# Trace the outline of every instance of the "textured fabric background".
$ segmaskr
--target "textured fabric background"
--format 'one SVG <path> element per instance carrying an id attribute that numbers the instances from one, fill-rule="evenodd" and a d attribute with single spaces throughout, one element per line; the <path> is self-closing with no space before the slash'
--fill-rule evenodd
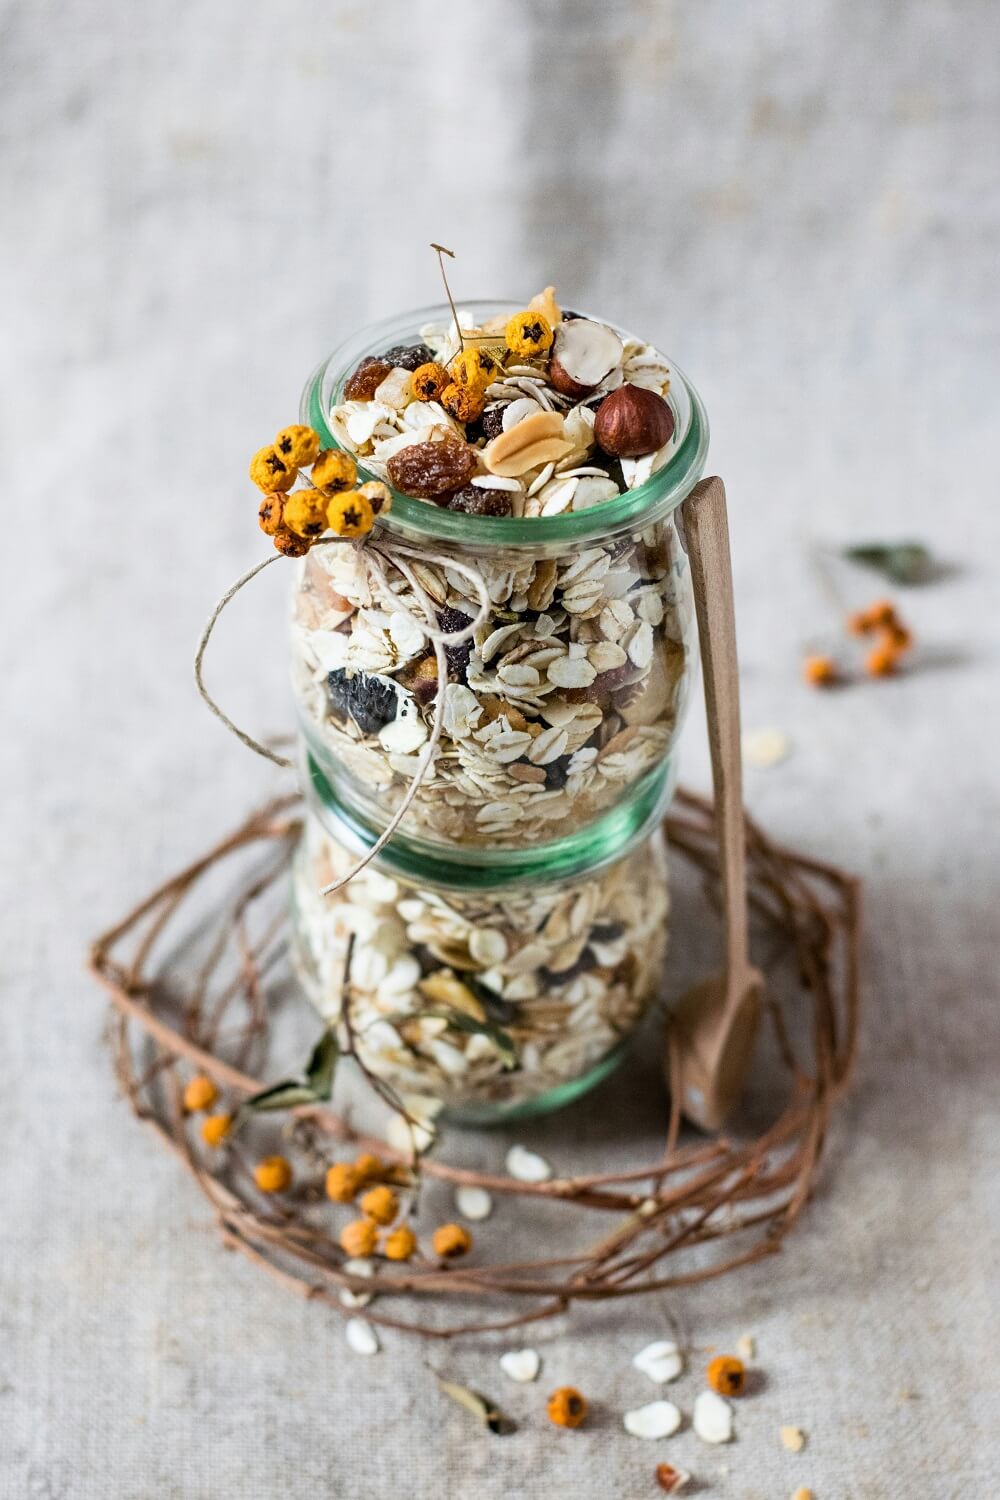
<path id="1" fill-rule="evenodd" d="M 652 1463 L 669 1455 L 695 1469 L 704 1495 L 776 1500 L 809 1483 L 819 1500 L 949 1500 L 997 1493 L 998 876 L 997 507 L 997 9 L 985 0 L 769 0 L 762 4 L 477 0 L 477 4 L 219 1 L 3 0 L 2 111 L 3 737 L 6 896 L 0 908 L 0 1497 L 120 1500 L 359 1496 L 639 1496 L 652 1493 Z M 521 1431 L 501 1443 L 478 1434 L 432 1390 L 420 1348 L 388 1337 L 378 1359 L 349 1357 L 338 1319 L 283 1295 L 215 1243 L 198 1196 L 114 1096 L 99 996 L 81 972 L 86 940 L 277 785 L 198 706 L 190 678 L 191 647 L 211 599 L 261 552 L 244 471 L 249 451 L 294 411 L 302 378 L 347 326 L 438 295 L 430 239 L 456 247 L 456 292 L 522 296 L 555 279 L 566 297 L 655 337 L 702 386 L 732 507 L 746 726 L 779 726 L 793 741 L 783 766 L 748 773 L 748 803 L 771 830 L 865 874 L 868 900 L 864 1058 L 816 1200 L 781 1260 L 670 1302 L 604 1310 L 534 1339 L 547 1362 L 541 1384 L 510 1395 Z M 945 579 L 903 601 L 921 644 L 918 664 L 899 681 L 819 697 L 798 684 L 802 644 L 837 624 L 807 559 L 810 541 L 912 535 L 928 539 L 950 565 Z M 740 1409 L 738 1444 L 708 1451 L 688 1432 L 661 1446 L 626 1438 L 617 1415 L 651 1393 L 628 1359 L 673 1314 L 697 1350 L 755 1332 L 767 1388 Z M 212 671 L 234 712 L 266 730 L 285 723 L 282 578 L 274 569 L 221 631 Z M 655 1092 L 634 1123 L 621 1085 L 536 1135 L 559 1165 L 642 1148 L 662 1104 Z M 539 1411 L 546 1390 L 570 1379 L 599 1402 L 593 1426 L 574 1435 L 548 1431 Z M 499 1390 L 492 1345 L 436 1352 L 458 1377 Z M 686 734 L 686 779 L 706 784 L 698 716 Z M 680 902 L 672 984 L 696 966 Z M 808 1428 L 809 1448 L 793 1460 L 776 1440 L 780 1421 Z M 474 1160 L 499 1158 L 503 1140 L 472 1136 L 461 1147 Z M 845 601 L 866 602 L 879 584 L 856 578 Z M 698 1381 L 673 1388 L 688 1411 Z"/>

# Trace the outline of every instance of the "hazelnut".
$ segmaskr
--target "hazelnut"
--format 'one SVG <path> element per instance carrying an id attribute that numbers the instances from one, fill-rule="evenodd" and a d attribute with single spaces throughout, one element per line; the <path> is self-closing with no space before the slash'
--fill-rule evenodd
<path id="1" fill-rule="evenodd" d="M 557 326 L 547 374 L 556 390 L 575 399 L 581 399 L 591 394 L 621 360 L 623 348 L 620 338 L 609 326 L 586 318 L 577 318 Z"/>
<path id="2" fill-rule="evenodd" d="M 668 403 L 654 391 L 627 383 L 607 396 L 597 409 L 594 432 L 599 447 L 608 455 L 619 458 L 634 458 L 654 452 L 669 440 L 674 430 L 674 415 Z"/>

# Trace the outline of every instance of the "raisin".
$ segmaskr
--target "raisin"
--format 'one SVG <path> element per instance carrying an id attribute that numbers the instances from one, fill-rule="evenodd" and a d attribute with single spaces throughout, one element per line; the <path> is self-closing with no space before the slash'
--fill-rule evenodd
<path id="1" fill-rule="evenodd" d="M 503 429 L 502 425 L 505 406 L 499 405 L 486 409 L 481 419 L 483 434 L 487 442 L 498 436 Z"/>
<path id="2" fill-rule="evenodd" d="M 414 444 L 403 449 L 389 458 L 387 466 L 389 478 L 394 487 L 406 494 L 428 499 L 434 499 L 443 504 L 447 495 L 467 484 L 476 468 L 475 454 L 467 444 L 456 437 L 448 436 L 440 440 Z"/>
<path id="3" fill-rule="evenodd" d="M 335 715 L 342 718 L 349 716 L 365 734 L 373 734 L 397 717 L 398 695 L 395 683 L 360 672 L 350 675 L 343 669 L 334 669 L 327 674 L 327 693 L 331 709 Z"/>
<path id="4" fill-rule="evenodd" d="M 437 677 L 437 663 L 435 653 L 432 651 L 408 665 L 399 673 L 399 679 L 412 694 L 420 706 L 427 706 L 436 698 L 438 684 Z"/>
<path id="5" fill-rule="evenodd" d="M 546 788 L 552 790 L 559 790 L 564 787 L 568 778 L 568 767 L 570 756 L 563 755 L 548 763 L 544 768 L 546 776 Z"/>
<path id="6" fill-rule="evenodd" d="M 347 381 L 344 390 L 344 400 L 369 401 L 373 399 L 376 389 L 390 372 L 392 366 L 373 356 L 367 356 L 359 365 Z"/>
<path id="7" fill-rule="evenodd" d="M 399 345 L 386 350 L 379 358 L 392 367 L 403 368 L 411 372 L 415 371 L 422 364 L 434 362 L 435 357 L 433 352 L 426 343 L 419 343 L 411 346 Z"/>
<path id="8" fill-rule="evenodd" d="M 447 507 L 451 510 L 473 515 L 492 516 L 507 516 L 511 514 L 511 504 L 509 492 L 501 490 L 483 488 L 470 484 L 448 497 Z"/>
<path id="9" fill-rule="evenodd" d="M 449 679 L 463 683 L 473 647 L 473 641 L 471 637 L 464 642 L 444 647 L 449 670 Z M 438 625 L 442 632 L 449 634 L 457 633 L 469 626 L 472 617 L 454 608 L 447 607 L 437 612 Z"/>
<path id="10" fill-rule="evenodd" d="M 554 971 L 544 967 L 540 970 L 540 976 L 552 984 L 568 983 L 580 975 L 596 967 L 596 956 L 590 946 L 585 946 L 576 962 L 565 970 Z"/>
<path id="11" fill-rule="evenodd" d="M 596 922 L 592 925 L 590 935 L 593 941 L 606 943 L 615 941 L 621 937 L 625 931 L 624 924 L 619 921 L 612 920 L 605 922 Z"/>

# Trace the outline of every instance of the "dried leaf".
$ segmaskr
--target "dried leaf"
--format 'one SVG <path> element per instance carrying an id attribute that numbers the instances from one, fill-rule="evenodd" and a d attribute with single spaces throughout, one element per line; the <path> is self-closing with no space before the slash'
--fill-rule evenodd
<path id="1" fill-rule="evenodd" d="M 913 585 L 925 582 L 933 575 L 934 568 L 932 555 L 923 544 L 915 542 L 896 543 L 873 543 L 853 545 L 844 549 L 843 554 L 848 560 L 872 568 L 899 585 Z"/>
<path id="2" fill-rule="evenodd" d="M 242 1102 L 235 1119 L 233 1129 L 239 1128 L 250 1114 L 284 1110 L 301 1105 L 327 1102 L 331 1097 L 333 1080 L 339 1055 L 339 1047 L 335 1033 L 331 1030 L 326 1030 L 315 1045 L 306 1066 L 304 1079 L 285 1079 L 267 1087 Z"/>
<path id="3" fill-rule="evenodd" d="M 453 1009 L 433 1008 L 410 1013 L 408 1019 L 431 1018 L 444 1020 L 450 1030 L 467 1034 L 484 1035 L 491 1041 L 501 1055 L 505 1069 L 510 1070 L 518 1066 L 516 1047 L 511 1036 L 500 1027 Z"/>
<path id="4" fill-rule="evenodd" d="M 495 1434 L 500 1435 L 513 1430 L 513 1423 L 486 1397 L 460 1384 L 446 1379 L 432 1369 L 431 1371 L 441 1391 L 472 1414 L 482 1425 Z"/>

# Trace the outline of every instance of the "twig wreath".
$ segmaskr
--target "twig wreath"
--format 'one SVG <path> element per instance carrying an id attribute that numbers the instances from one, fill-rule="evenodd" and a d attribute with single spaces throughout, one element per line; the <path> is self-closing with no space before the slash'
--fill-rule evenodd
<path id="1" fill-rule="evenodd" d="M 576 1303 L 642 1295 L 713 1278 L 776 1253 L 803 1210 L 816 1176 L 831 1111 L 844 1093 L 856 1054 L 859 1012 L 860 886 L 842 870 L 776 844 L 749 818 L 745 819 L 750 902 L 767 932 L 793 954 L 800 984 L 793 1001 L 767 997 L 766 1010 L 791 1085 L 786 1104 L 760 1137 L 744 1142 L 702 1137 L 682 1144 L 678 1089 L 674 1089 L 663 1149 L 656 1160 L 618 1171 L 533 1182 L 452 1166 L 435 1150 L 409 1158 L 356 1131 L 340 1113 L 286 1089 L 301 1182 L 320 1181 L 337 1142 L 376 1151 L 403 1185 L 424 1177 L 610 1216 L 605 1235 L 573 1257 L 452 1264 L 433 1256 L 399 1265 L 380 1259 L 370 1279 L 353 1273 L 335 1232 L 310 1211 L 322 1193 L 267 1200 L 256 1191 L 239 1135 L 215 1152 L 204 1148 L 184 1105 L 184 1078 L 192 1068 L 239 1101 L 261 1096 L 262 1082 L 247 1071 L 250 1058 L 266 1051 L 271 1025 L 268 996 L 285 952 L 285 915 L 259 919 L 260 899 L 283 877 L 300 828 L 295 797 L 283 798 L 255 813 L 229 837 L 160 886 L 92 945 L 90 967 L 114 1006 L 113 1043 L 118 1080 L 133 1109 L 179 1157 L 209 1202 L 224 1245 L 239 1250 L 290 1290 L 348 1316 L 339 1293 L 378 1293 L 381 1300 L 364 1314 L 370 1322 L 439 1339 L 518 1326 L 558 1315 Z M 263 853 L 266 867 L 243 872 L 221 918 L 199 909 L 199 921 L 210 923 L 207 959 L 193 980 L 181 978 L 172 959 L 153 961 L 188 896 L 208 903 L 207 879 L 248 849 Z M 663 826 L 674 854 L 701 873 L 710 897 L 719 878 L 712 803 L 681 790 Z M 392 1311 L 385 1299 L 393 1294 L 440 1304 L 481 1303 L 485 1309 L 439 1326 Z M 792 1038 L 794 1008 L 808 1023 L 809 1057 L 798 1057 Z M 349 1029 L 338 1038 L 341 1054 L 353 1052 Z M 329 1073 L 329 1057 L 316 1065 Z"/>

